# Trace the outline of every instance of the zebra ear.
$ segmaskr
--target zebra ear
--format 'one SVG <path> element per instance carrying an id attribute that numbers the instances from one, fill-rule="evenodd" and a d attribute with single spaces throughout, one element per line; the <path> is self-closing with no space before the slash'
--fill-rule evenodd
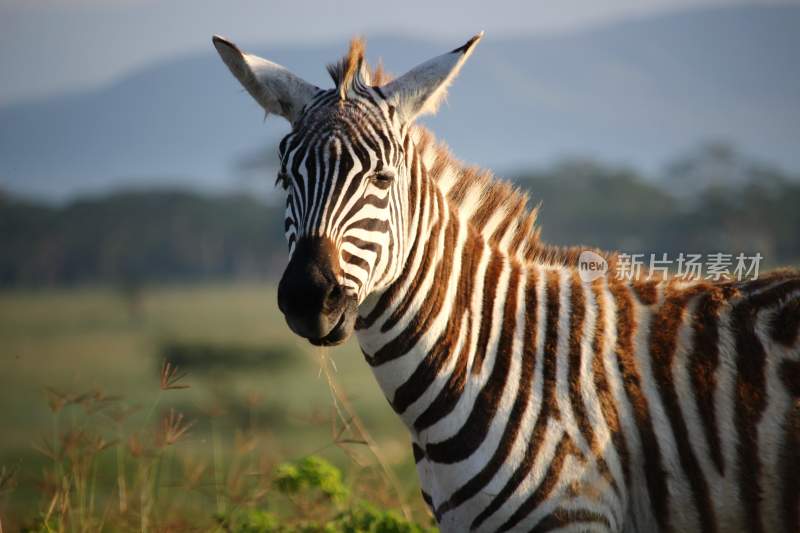
<path id="1" fill-rule="evenodd" d="M 244 53 L 233 43 L 215 34 L 213 38 L 213 43 L 224 62 L 232 73 L 249 93 L 265 110 L 269 114 L 277 114 L 282 116 L 292 123 L 298 118 L 302 109 L 320 89 L 298 77 L 280 65 L 274 63 L 254 55 Z"/>
<path id="2" fill-rule="evenodd" d="M 435 113 L 440 103 L 444 100 L 448 86 L 457 75 L 462 66 L 484 34 L 480 32 L 462 46 L 419 65 L 382 88 L 390 104 L 394 105 L 400 114 L 402 121 L 409 122 L 421 115 Z"/>

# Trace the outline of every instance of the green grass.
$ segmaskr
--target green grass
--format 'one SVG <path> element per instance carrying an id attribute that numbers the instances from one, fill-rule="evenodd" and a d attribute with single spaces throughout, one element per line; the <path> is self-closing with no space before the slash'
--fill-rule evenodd
<path id="1" fill-rule="evenodd" d="M 353 484 L 369 481 L 382 503 L 407 501 L 416 515 L 423 516 L 407 435 L 381 393 L 354 340 L 343 346 L 323 353 L 290 333 L 277 309 L 274 288 L 264 284 L 238 283 L 147 287 L 135 293 L 108 287 L 0 291 L 0 465 L 15 473 L 13 490 L 0 490 L 0 517 L 7 528 L 34 522 L 46 512 L 52 494 L 40 483 L 54 462 L 35 449 L 71 428 L 102 433 L 113 443 L 117 430 L 113 421 L 102 413 L 87 414 L 88 404 L 68 406 L 55 415 L 48 405 L 48 389 L 72 395 L 96 390 L 118 398 L 113 406 L 139 407 L 123 424 L 126 442 L 118 442 L 97 456 L 95 480 L 98 506 L 117 498 L 115 449 L 131 454 L 127 436 L 155 428 L 171 407 L 194 423 L 188 434 L 165 453 L 158 479 L 160 503 L 153 512 L 153 520 L 180 517 L 180 509 L 196 507 L 208 515 L 204 527 L 210 527 L 213 510 L 206 507 L 209 502 L 219 503 L 216 485 L 229 483 L 245 436 L 255 442 L 246 453 L 272 464 L 320 453 L 342 468 Z M 334 410 L 328 383 L 320 365 L 327 353 L 334 360 L 336 371 L 332 372 L 392 469 L 400 477 L 401 496 L 389 485 L 367 446 L 357 444 L 335 445 Z M 250 365 L 238 364 L 186 365 L 185 390 L 159 390 L 159 373 L 165 346 L 206 347 L 211 356 L 244 353 L 280 358 L 281 362 Z M 211 464 L 202 489 L 195 494 L 173 490 L 187 474 L 186 462 L 192 460 Z"/>

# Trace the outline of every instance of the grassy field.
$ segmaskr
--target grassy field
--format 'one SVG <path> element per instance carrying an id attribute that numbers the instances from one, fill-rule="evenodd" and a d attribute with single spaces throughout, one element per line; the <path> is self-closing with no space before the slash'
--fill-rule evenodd
<path id="1" fill-rule="evenodd" d="M 0 518 L 6 532 L 27 525 L 46 530 L 143 530 L 215 529 L 215 516 L 237 507 L 282 506 L 270 496 L 268 479 L 277 463 L 319 454 L 342 469 L 349 487 L 379 504 L 404 508 L 419 520 L 427 521 L 419 495 L 407 435 L 381 393 L 354 340 L 330 352 L 316 349 L 292 335 L 278 312 L 274 289 L 266 284 L 228 284 L 115 288 L 108 287 L 9 291 L 0 293 L 0 465 Z M 332 379 L 378 446 L 369 447 L 342 402 L 333 401 L 328 376 Z M 159 376 L 165 357 L 179 362 L 179 375 Z M 63 506 L 68 519 L 53 521 Z"/>

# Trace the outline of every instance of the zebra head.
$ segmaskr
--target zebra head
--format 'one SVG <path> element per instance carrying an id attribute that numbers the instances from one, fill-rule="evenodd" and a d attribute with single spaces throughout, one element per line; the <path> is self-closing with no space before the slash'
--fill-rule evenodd
<path id="1" fill-rule="evenodd" d="M 224 62 L 244 87 L 269 114 L 281 115 L 291 124 L 292 130 L 281 142 L 279 148 L 281 164 L 277 182 L 286 190 L 285 230 L 289 246 L 289 262 L 279 284 L 278 304 L 292 330 L 315 345 L 334 345 L 344 342 L 354 330 L 358 306 L 371 294 L 386 288 L 399 276 L 408 255 L 408 229 L 416 211 L 410 204 L 408 191 L 413 179 L 420 179 L 412 165 L 414 145 L 409 136 L 409 127 L 419 115 L 434 112 L 451 82 L 483 33 L 457 49 L 428 61 L 384 85 L 381 72 L 371 74 L 363 59 L 363 42 L 354 40 L 346 57 L 327 68 L 337 87 L 326 91 L 308 83 L 281 66 L 241 50 L 232 43 L 216 35 L 213 41 Z"/>

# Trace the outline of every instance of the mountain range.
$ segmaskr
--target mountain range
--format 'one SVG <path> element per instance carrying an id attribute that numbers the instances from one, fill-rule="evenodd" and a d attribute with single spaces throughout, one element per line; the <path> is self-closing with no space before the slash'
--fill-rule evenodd
<path id="1" fill-rule="evenodd" d="M 548 164 L 558 158 L 575 155 L 635 166 L 655 174 L 668 159 L 706 140 L 722 140 L 735 144 L 753 156 L 797 173 L 800 169 L 800 6 L 766 6 L 762 5 L 694 10 L 618 22 L 579 31 L 538 36 L 486 36 L 452 87 L 446 106 L 425 121 L 464 160 L 492 167 L 501 173 Z M 0 107 L 0 190 L 59 201 L 77 194 L 121 188 L 178 185 L 210 190 L 238 188 L 244 178 L 241 162 L 268 156 L 288 127 L 279 117 L 265 120 L 258 106 L 244 93 L 216 55 L 209 38 L 193 55 L 167 60 L 130 74 L 107 86 Z M 346 49 L 345 41 L 321 45 L 245 48 L 282 64 L 316 84 L 330 87 L 323 65 L 337 59 Z M 395 35 L 368 36 L 367 57 L 374 61 L 380 56 L 389 70 L 399 74 L 418 63 L 454 47 Z"/>

